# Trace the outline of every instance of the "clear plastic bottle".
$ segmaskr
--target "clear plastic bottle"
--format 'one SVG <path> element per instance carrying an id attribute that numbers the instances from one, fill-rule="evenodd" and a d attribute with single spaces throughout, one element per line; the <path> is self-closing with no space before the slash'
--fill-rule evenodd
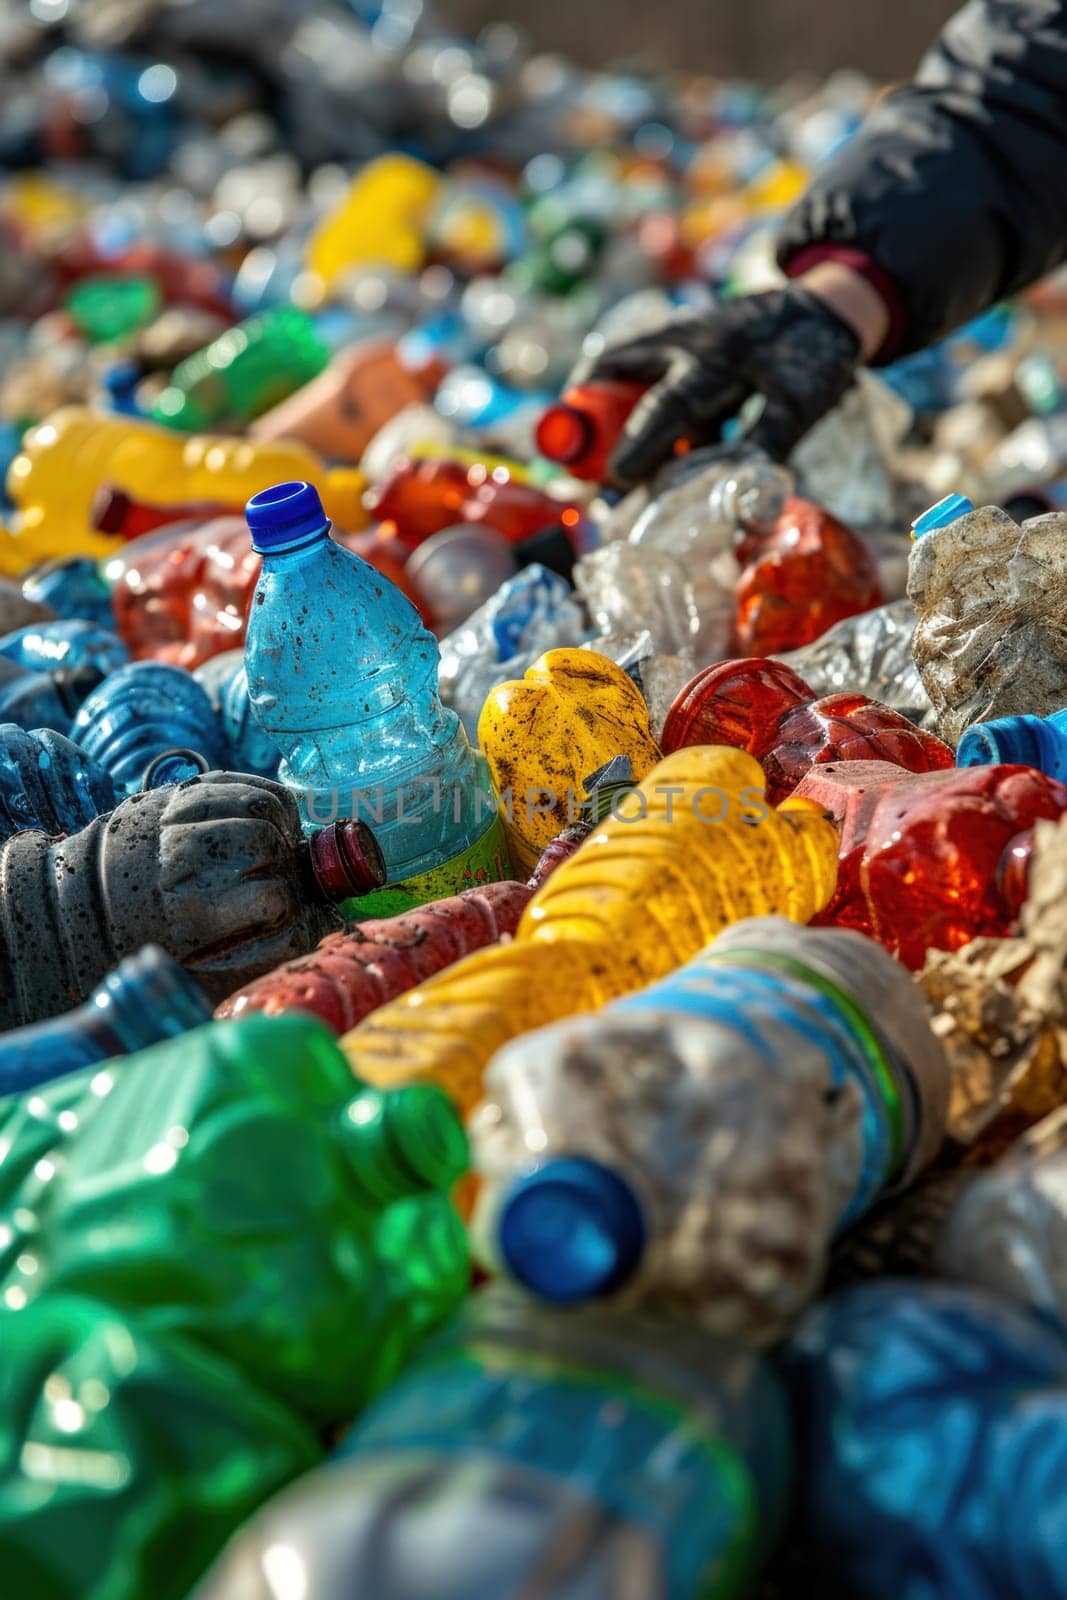
<path id="1" fill-rule="evenodd" d="M 247 627 L 246 664 L 251 705 L 260 727 L 283 751 L 281 778 L 295 792 L 309 828 L 358 814 L 373 825 L 388 868 L 391 900 L 373 899 L 358 908 L 366 916 L 398 911 L 475 884 L 508 876 L 507 851 L 485 760 L 472 751 L 458 717 L 441 703 L 437 684 L 438 646 L 409 601 L 374 568 L 333 542 L 318 493 L 307 483 L 285 483 L 250 499 L 246 513 L 263 565 Z"/>
<path id="2" fill-rule="evenodd" d="M 540 1600 L 742 1600 L 782 1524 L 789 1483 L 789 1425 L 780 1389 L 757 1355 L 673 1323 L 547 1312 L 495 1291 L 483 1291 L 346 1438 L 337 1457 L 272 1501 L 237 1538 L 189 1600 L 272 1600 L 280 1558 L 301 1575 L 309 1600 L 344 1600 L 357 1594 L 396 1600 L 511 1600 L 535 1590 Z"/>
<path id="3" fill-rule="evenodd" d="M 652 987 L 615 1002 L 601 1013 L 554 1025 L 514 1041 L 495 1057 L 486 1074 L 486 1100 L 470 1122 L 476 1167 L 483 1180 L 475 1226 L 484 1259 L 547 1300 L 568 1303 L 617 1294 L 624 1304 L 668 1308 L 721 1333 L 759 1342 L 774 1341 L 817 1292 L 833 1235 L 864 1213 L 887 1188 L 908 1183 L 940 1146 L 948 1107 L 948 1065 L 920 993 L 903 969 L 876 944 L 850 932 L 798 928 L 780 917 L 736 922 L 699 956 Z"/>
<path id="4" fill-rule="evenodd" d="M 665 476 L 665 485 L 639 514 L 623 544 L 613 543 L 582 557 L 575 568 L 575 580 L 603 633 L 648 628 L 657 649 L 671 654 L 691 649 L 700 660 L 715 660 L 728 653 L 734 620 L 734 587 L 742 571 L 734 553 L 735 536 L 743 528 L 770 529 L 783 508 L 793 482 L 785 470 L 760 461 L 729 463 L 695 454 Z"/>

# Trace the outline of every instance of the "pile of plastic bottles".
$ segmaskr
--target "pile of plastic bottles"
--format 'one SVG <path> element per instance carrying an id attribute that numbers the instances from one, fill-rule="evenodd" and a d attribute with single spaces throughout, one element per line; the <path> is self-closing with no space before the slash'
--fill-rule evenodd
<path id="1" fill-rule="evenodd" d="M 510 28 L 460 40 L 416 0 L 13 0 L 0 11 L 0 449 L 6 474 L 0 574 L 0 1589 L 16 1600 L 792 1600 L 1063 1600 L 1067 1583 L 1067 837 L 1067 293 L 1053 283 L 853 391 L 782 467 L 747 449 L 742 416 L 724 446 L 685 453 L 627 495 L 610 482 L 609 454 L 640 389 L 567 383 L 577 354 L 769 280 L 773 225 L 819 157 L 853 132 L 875 88 L 843 73 L 814 93 L 580 68 L 528 52 Z"/>

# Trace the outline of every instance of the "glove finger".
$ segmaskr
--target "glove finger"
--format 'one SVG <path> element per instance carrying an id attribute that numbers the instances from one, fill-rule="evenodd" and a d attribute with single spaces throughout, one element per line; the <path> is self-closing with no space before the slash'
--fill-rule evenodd
<path id="1" fill-rule="evenodd" d="M 818 419 L 820 412 L 811 408 L 804 400 L 788 393 L 777 393 L 766 397 L 764 409 L 758 418 L 744 433 L 744 443 L 761 449 L 773 460 L 784 462 L 800 440 Z"/>
<path id="2" fill-rule="evenodd" d="M 674 349 L 665 345 L 662 339 L 656 340 L 650 338 L 606 347 L 599 354 L 580 358 L 568 376 L 566 387 L 576 387 L 590 382 L 620 380 L 651 384 L 661 379 L 668 370 L 676 353 Z"/>
<path id="3" fill-rule="evenodd" d="M 683 439 L 696 446 L 717 441 L 723 423 L 738 412 L 746 396 L 747 386 L 723 372 L 685 357 L 674 361 L 667 378 L 648 392 L 630 415 L 610 462 L 612 474 L 623 483 L 635 483 L 648 477 L 672 455 L 676 443 Z"/>

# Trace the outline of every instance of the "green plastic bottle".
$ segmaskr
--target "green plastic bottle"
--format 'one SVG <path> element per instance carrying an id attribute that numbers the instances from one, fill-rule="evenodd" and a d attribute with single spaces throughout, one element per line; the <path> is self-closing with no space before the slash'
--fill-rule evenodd
<path id="1" fill-rule="evenodd" d="M 330 350 L 317 334 L 312 318 L 295 307 L 282 305 L 256 315 L 226 332 L 176 367 L 169 382 L 155 402 L 151 414 L 156 421 L 185 432 L 205 431 L 224 421 L 250 422 L 322 372 L 330 360 Z"/>
<path id="2" fill-rule="evenodd" d="M 0 1280 L 0 1303 L 16 1311 L 56 1292 L 85 1295 L 132 1315 L 147 1334 L 180 1335 L 236 1365 L 248 1380 L 319 1426 L 346 1421 L 393 1376 L 416 1344 L 459 1304 L 470 1282 L 465 1233 L 447 1192 L 468 1165 L 465 1134 L 444 1093 L 424 1086 L 382 1093 L 357 1085 L 331 1032 L 315 1018 L 296 1015 L 214 1023 L 149 1050 L 67 1077 L 33 1095 L 0 1101 Z"/>
<path id="3" fill-rule="evenodd" d="M 163 306 L 162 292 L 155 279 L 145 275 L 121 275 L 101 274 L 82 279 L 68 294 L 65 303 L 67 313 L 80 332 L 92 343 L 107 343 L 124 338 L 151 322 Z"/>
<path id="4" fill-rule="evenodd" d="M 322 1453 L 314 1434 L 287 1409 L 255 1390 L 229 1365 L 175 1336 L 146 1334 L 134 1320 L 86 1299 L 48 1294 L 23 1312 L 0 1311 L 0 1562 L 5 1596 L 38 1600 L 181 1600 L 234 1529 L 275 1489 L 315 1464 Z"/>

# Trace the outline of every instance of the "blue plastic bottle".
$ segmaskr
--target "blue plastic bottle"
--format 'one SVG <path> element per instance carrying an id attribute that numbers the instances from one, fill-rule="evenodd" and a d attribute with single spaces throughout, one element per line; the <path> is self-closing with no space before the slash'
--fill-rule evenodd
<path id="1" fill-rule="evenodd" d="M 250 1521 L 189 1600 L 217 1600 L 282 1592 L 270 1578 L 297 1572 L 308 1600 L 494 1600 L 525 1595 L 545 1600 L 736 1600 L 747 1593 L 780 1528 L 790 1480 L 788 1421 L 779 1385 L 757 1354 L 678 1324 L 589 1313 L 565 1316 L 536 1309 L 494 1291 L 473 1296 L 456 1325 L 437 1338 L 351 1431 L 330 1463 L 294 1483 Z"/>
<path id="2" fill-rule="evenodd" d="M 254 547 L 264 558 L 249 617 L 245 656 L 251 705 L 258 724 L 283 752 L 279 777 L 297 793 L 307 827 L 323 826 L 338 817 L 357 817 L 372 826 L 387 863 L 389 889 L 348 908 L 362 915 L 388 914 L 508 875 L 509 867 L 497 806 L 484 759 L 472 749 L 457 715 L 443 706 L 438 690 L 439 647 L 408 600 L 370 565 L 334 542 L 317 490 L 296 481 L 265 490 L 248 501 L 247 516 Z"/>
<path id="3" fill-rule="evenodd" d="M 1048 716 L 1018 715 L 976 724 L 966 730 L 957 749 L 957 767 L 1004 764 L 1023 764 L 1037 769 L 1060 782 L 1067 782 L 1067 708 Z"/>
<path id="4" fill-rule="evenodd" d="M 140 790 L 147 770 L 152 767 L 151 788 L 180 782 L 203 771 L 226 768 L 226 748 L 217 717 L 202 687 L 182 668 L 155 662 L 134 662 L 111 674 L 85 701 L 75 719 L 73 735 L 86 753 L 102 765 L 125 795 Z"/>
<path id="5" fill-rule="evenodd" d="M 199 1026 L 211 1018 L 211 1004 L 194 979 L 158 946 L 146 946 L 136 955 L 123 960 L 77 1009 L 55 1018 L 8 1032 L 0 1038 L 0 1095 L 22 1093 L 78 1069 L 140 1050 Z"/>
<path id="6" fill-rule="evenodd" d="M 674 975 L 595 1014 L 526 1034 L 499 1052 L 486 1075 L 486 1101 L 470 1123 L 476 1167 L 484 1179 L 474 1226 L 485 1257 L 543 1299 L 569 1304 L 626 1290 L 629 1304 L 671 1305 L 719 1332 L 763 1342 L 778 1337 L 818 1290 L 832 1238 L 890 1188 L 910 1180 L 938 1149 L 943 1135 L 948 1095 L 948 1065 L 912 978 L 879 945 L 850 930 L 800 928 L 778 917 L 740 921 Z"/>
<path id="7" fill-rule="evenodd" d="M 23 580 L 22 591 L 26 598 L 49 605 L 61 618 L 86 620 L 111 631 L 115 625 L 110 586 L 97 562 L 87 557 L 74 557 L 49 562 L 35 569 Z"/>
<path id="8" fill-rule="evenodd" d="M 58 621 L 30 624 L 0 638 L 0 655 L 27 669 L 38 671 L 71 670 L 87 666 L 96 669 L 101 676 L 106 676 L 126 664 L 130 658 L 127 648 L 114 632 L 102 628 L 92 622 L 78 619 L 62 619 Z"/>
<path id="9" fill-rule="evenodd" d="M 1067 1344 L 1061 1331 L 1006 1299 L 963 1286 L 883 1280 L 849 1290 L 813 1310 L 783 1354 L 783 1365 L 801 1418 L 796 1526 L 810 1544 L 814 1566 L 835 1576 L 835 1593 L 873 1600 L 1067 1600 L 1067 1497 Z"/>
<path id="10" fill-rule="evenodd" d="M 0 841 L 26 829 L 36 829 L 51 835 L 75 833 L 95 817 L 111 810 L 121 799 L 108 773 L 67 737 L 48 729 L 25 730 L 12 723 L 0 725 Z"/>
<path id="11" fill-rule="evenodd" d="M 237 649 L 212 658 L 195 671 L 194 678 L 204 689 L 217 713 L 228 750 L 228 768 L 234 771 L 251 773 L 276 779 L 282 755 L 277 746 L 259 726 L 252 713 L 243 650 Z"/>
<path id="12" fill-rule="evenodd" d="M 0 723 L 15 723 L 24 729 L 47 728 L 66 734 L 70 732 L 73 720 L 86 696 L 103 680 L 97 668 L 88 666 L 44 672 L 29 670 L 0 655 Z"/>

